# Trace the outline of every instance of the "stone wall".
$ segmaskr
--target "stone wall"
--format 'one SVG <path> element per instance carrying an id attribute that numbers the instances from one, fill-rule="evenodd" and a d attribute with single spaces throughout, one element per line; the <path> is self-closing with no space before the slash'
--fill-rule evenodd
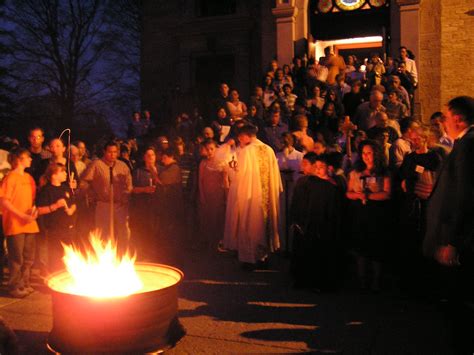
<path id="1" fill-rule="evenodd" d="M 469 11 L 474 11 L 474 2 L 471 0 L 440 0 L 441 8 L 441 102 L 443 105 L 450 99 L 455 96 L 462 95 L 469 95 L 474 96 L 474 70 L 472 66 L 474 62 L 474 41 L 473 37 L 474 29 L 474 16 L 466 14 Z"/>
<path id="2" fill-rule="evenodd" d="M 260 61 L 261 68 L 259 80 L 263 79 L 264 74 L 268 68 L 269 64 L 272 60 L 276 58 L 276 26 L 274 17 L 272 13 L 272 9 L 274 5 L 274 1 L 270 0 L 261 0 L 261 20 L 260 24 L 261 32 L 261 63 Z"/>
<path id="3" fill-rule="evenodd" d="M 467 12 L 474 10 L 473 0 L 421 0 L 420 5 L 420 54 L 418 62 L 420 75 L 420 82 L 419 93 L 423 119 L 427 120 L 433 112 L 441 110 L 446 103 L 453 97 L 461 95 L 474 95 L 474 71 L 471 64 L 474 60 L 474 41 L 471 36 L 474 31 L 474 17 Z"/>
<path id="4" fill-rule="evenodd" d="M 179 22 L 180 13 L 182 10 L 177 2 L 163 1 L 143 1 L 143 23 L 142 44 L 141 67 L 141 90 L 142 104 L 144 109 L 148 109 L 158 121 L 168 120 L 171 110 L 170 106 L 174 99 L 177 85 L 176 79 L 178 71 L 178 47 L 176 41 L 176 29 Z"/>
<path id="5" fill-rule="evenodd" d="M 227 81 L 230 86 L 238 89 L 244 102 L 249 99 L 251 87 L 261 82 L 263 70 L 276 55 L 275 22 L 271 11 L 275 0 L 261 0 L 238 1 L 235 14 L 199 17 L 196 12 L 196 0 L 171 1 L 167 0 L 147 0 L 143 3 L 144 29 L 142 37 L 142 98 L 143 106 L 149 109 L 161 121 L 168 121 L 180 111 L 188 111 L 198 103 L 204 110 L 206 93 L 214 97 L 218 91 L 218 84 L 207 85 L 221 75 L 222 69 L 218 58 L 225 58 L 234 64 L 225 67 L 225 77 L 221 79 Z M 209 79 L 203 78 L 203 68 L 209 68 Z"/>
<path id="6" fill-rule="evenodd" d="M 441 40 L 441 27 L 440 23 L 441 19 L 441 6 L 439 0 L 425 0 L 420 2 L 420 35 L 419 39 L 420 43 L 420 52 L 417 58 L 417 62 L 419 74 L 419 87 L 418 91 L 421 108 L 422 119 L 426 121 L 432 113 L 441 110 L 441 94 L 440 90 L 441 86 Z"/>

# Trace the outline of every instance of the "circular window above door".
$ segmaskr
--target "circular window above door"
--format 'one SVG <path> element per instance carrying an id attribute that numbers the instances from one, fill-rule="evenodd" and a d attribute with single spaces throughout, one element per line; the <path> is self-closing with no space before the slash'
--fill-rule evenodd
<path id="1" fill-rule="evenodd" d="M 318 3 L 317 7 L 319 12 L 323 13 L 327 13 L 330 12 L 333 6 L 332 0 L 320 0 Z"/>
<path id="2" fill-rule="evenodd" d="M 335 0 L 335 3 L 338 8 L 342 10 L 349 11 L 356 10 L 360 8 L 365 4 L 366 0 Z"/>
<path id="3" fill-rule="evenodd" d="M 380 7 L 386 4 L 386 0 L 369 0 L 370 5 L 373 7 Z"/>

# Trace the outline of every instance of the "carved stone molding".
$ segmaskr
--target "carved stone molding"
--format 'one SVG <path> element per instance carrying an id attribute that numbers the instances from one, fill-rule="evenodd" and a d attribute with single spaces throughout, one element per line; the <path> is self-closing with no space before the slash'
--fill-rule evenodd
<path id="1" fill-rule="evenodd" d="M 297 7 L 284 4 L 282 4 L 272 9 L 272 13 L 277 19 L 280 18 L 293 18 L 297 16 L 298 11 Z"/>
<path id="2" fill-rule="evenodd" d="M 418 5 L 420 2 L 420 0 L 396 0 L 396 4 L 399 6 L 416 5 Z"/>

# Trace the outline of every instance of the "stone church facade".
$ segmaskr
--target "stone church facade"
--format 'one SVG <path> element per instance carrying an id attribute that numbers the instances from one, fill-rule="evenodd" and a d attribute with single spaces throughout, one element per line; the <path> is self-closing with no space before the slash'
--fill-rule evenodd
<path id="1" fill-rule="evenodd" d="M 142 61 L 142 97 L 143 107 L 157 113 L 160 120 L 199 104 L 217 93 L 217 82 L 224 81 L 238 89 L 243 99 L 247 99 L 253 86 L 260 83 L 270 61 L 276 58 L 280 64 L 290 63 L 295 55 L 312 55 L 308 51 L 315 38 L 313 34 L 321 16 L 314 16 L 315 0 L 144 0 L 143 8 Z M 474 70 L 470 67 L 474 59 L 474 42 L 471 37 L 474 29 L 474 5 L 471 0 L 387 0 L 384 46 L 385 55 L 397 57 L 399 45 L 404 45 L 415 54 L 420 82 L 416 97 L 416 114 L 426 120 L 432 112 L 440 110 L 449 99 L 457 95 L 474 95 Z M 357 22 L 345 31 L 346 37 L 350 37 L 352 29 L 357 32 Z M 348 13 L 346 20 L 356 19 L 354 15 Z M 367 0 L 370 5 L 382 2 Z"/>

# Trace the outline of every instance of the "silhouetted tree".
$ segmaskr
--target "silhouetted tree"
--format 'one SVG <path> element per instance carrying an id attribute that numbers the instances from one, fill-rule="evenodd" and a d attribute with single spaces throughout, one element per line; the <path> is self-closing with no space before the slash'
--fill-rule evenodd
<path id="1" fill-rule="evenodd" d="M 133 111 L 140 110 L 141 103 L 140 92 L 140 74 L 142 19 L 142 0 L 109 0 L 106 15 L 107 31 L 102 33 L 103 40 L 110 44 L 110 49 L 107 53 L 105 59 L 108 70 L 122 72 L 122 77 L 120 82 L 115 85 L 114 89 L 107 98 L 110 105 L 111 112 L 110 116 L 117 118 L 112 122 L 121 127 L 123 131 L 126 129 L 128 119 L 130 118 Z"/>
<path id="2" fill-rule="evenodd" d="M 1 60 L 0 65 L 0 131 L 7 132 L 10 126 L 10 123 L 15 113 L 15 106 L 12 98 L 16 92 L 14 88 L 11 84 L 11 78 L 5 62 Z M 9 31 L 4 28 L 0 28 L 0 58 L 5 58 L 10 52 L 8 47 L 6 44 L 6 38 Z M 5 0 L 0 0 L 0 23 L 4 23 L 5 17 L 4 12 Z"/>
<path id="3" fill-rule="evenodd" d="M 60 113 L 58 119 L 67 124 L 77 115 L 82 107 L 86 107 L 103 92 L 113 86 L 120 79 L 121 74 L 117 73 L 112 77 L 103 75 L 104 70 L 100 66 L 101 61 L 109 48 L 109 43 L 101 40 L 101 33 L 106 30 L 104 25 L 106 8 L 103 0 L 15 0 L 8 3 L 6 9 L 6 16 L 12 28 L 9 35 L 9 44 L 12 54 L 11 64 L 22 96 L 35 96 L 52 95 L 56 100 Z"/>
<path id="4" fill-rule="evenodd" d="M 18 89 L 17 100 L 21 103 L 38 102 L 37 98 L 47 98 L 48 104 L 58 106 L 47 111 L 55 115 L 47 118 L 57 120 L 59 126 L 69 125 L 76 119 L 80 125 L 87 116 L 117 118 L 117 108 L 136 110 L 139 106 L 140 36 L 141 32 L 141 0 L 7 0 L 5 15 L 10 30 L 7 34 L 10 55 L 7 61 Z"/>

